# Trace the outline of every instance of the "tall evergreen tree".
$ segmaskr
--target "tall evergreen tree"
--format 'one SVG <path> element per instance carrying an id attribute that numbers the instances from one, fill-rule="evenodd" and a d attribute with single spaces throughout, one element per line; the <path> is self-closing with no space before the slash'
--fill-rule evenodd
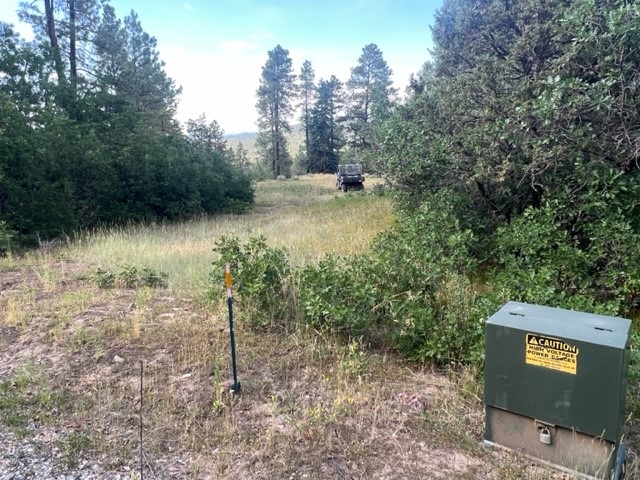
<path id="1" fill-rule="evenodd" d="M 207 153 L 216 152 L 221 155 L 228 155 L 230 151 L 224 138 L 224 132 L 215 119 L 208 123 L 207 122 L 206 116 L 203 114 L 195 120 L 188 120 L 186 126 L 187 136 L 194 147 L 204 149 Z"/>
<path id="2" fill-rule="evenodd" d="M 285 135 L 290 129 L 288 118 L 292 111 L 292 103 L 295 93 L 295 76 L 292 72 L 292 62 L 288 51 L 277 45 L 274 49 L 268 52 L 268 59 L 263 67 L 257 94 L 258 100 L 256 106 L 259 114 L 258 127 L 259 125 L 258 145 L 264 163 L 270 166 L 273 176 L 276 177 L 283 174 L 287 174 L 291 163 L 288 153 Z"/>
<path id="3" fill-rule="evenodd" d="M 315 97 L 316 92 L 315 79 L 315 74 L 310 61 L 305 60 L 301 68 L 298 87 L 300 98 L 299 106 L 301 111 L 300 119 L 305 133 L 306 170 L 309 174 L 310 129 L 310 120 L 311 107 Z"/>
<path id="4" fill-rule="evenodd" d="M 95 51 L 96 54 L 95 65 L 96 76 L 100 84 L 107 90 L 118 91 L 119 82 L 125 71 L 127 62 L 126 47 L 126 37 L 123 29 L 121 20 L 117 17 L 114 8 L 108 4 L 103 7 L 102 15 L 97 27 L 94 39 Z"/>
<path id="5" fill-rule="evenodd" d="M 34 118 L 35 112 L 41 109 L 48 101 L 50 85 L 49 81 L 50 71 L 47 59 L 36 51 L 13 30 L 12 26 L 0 21 L 0 90 L 7 95 L 15 104 L 16 109 L 24 114 Z"/>
<path id="6" fill-rule="evenodd" d="M 92 40 L 99 17 L 99 13 L 104 0 L 67 0 L 59 3 L 53 0 L 44 0 L 44 14 L 35 2 L 21 2 L 19 13 L 20 18 L 31 25 L 39 41 L 48 43 L 50 53 L 53 59 L 58 84 L 57 95 L 62 107 L 66 109 L 72 118 L 76 118 L 79 114 L 76 102 L 80 85 L 93 73 L 92 64 L 92 58 L 93 49 Z"/>
<path id="7" fill-rule="evenodd" d="M 349 137 L 351 146 L 358 154 L 371 150 L 377 142 L 375 128 L 390 116 L 396 91 L 392 86 L 392 71 L 388 66 L 379 47 L 374 44 L 368 44 L 363 48 L 362 53 L 358 60 L 358 65 L 351 70 L 351 75 L 346 85 L 349 96 L 348 121 Z"/>
<path id="8" fill-rule="evenodd" d="M 329 80 L 320 80 L 318 88 L 318 97 L 311 111 L 310 122 L 309 171 L 316 173 L 324 173 L 335 172 L 339 163 L 339 151 L 344 145 L 341 128 L 338 122 L 339 115 L 344 103 L 344 96 L 342 83 L 333 75 Z"/>
<path id="9" fill-rule="evenodd" d="M 122 91 L 146 120 L 148 124 L 163 132 L 177 130 L 177 124 L 173 121 L 178 99 L 182 89 L 176 86 L 174 82 L 164 71 L 164 62 L 160 60 L 157 45 L 156 39 L 144 31 L 136 13 L 132 11 L 124 20 L 124 26 L 126 58 L 125 68 L 120 79 L 120 86 Z"/>
<path id="10" fill-rule="evenodd" d="M 249 161 L 247 151 L 242 142 L 239 142 L 235 149 L 231 147 L 232 153 L 232 159 L 234 165 L 241 169 L 246 169 L 249 165 Z"/>

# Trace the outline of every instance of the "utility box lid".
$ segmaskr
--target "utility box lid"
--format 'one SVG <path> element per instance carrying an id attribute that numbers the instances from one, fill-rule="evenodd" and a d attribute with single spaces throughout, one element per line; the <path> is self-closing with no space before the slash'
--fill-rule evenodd
<path id="1" fill-rule="evenodd" d="M 628 356 L 628 338 L 631 322 L 627 319 L 515 302 L 508 302 L 487 321 L 485 356 L 485 405 L 502 409 L 615 442 L 619 439 L 624 421 L 624 413 Z"/>
<path id="2" fill-rule="evenodd" d="M 551 334 L 561 337 L 621 349 L 626 349 L 631 321 L 627 319 L 549 307 L 516 302 L 508 302 L 489 319 L 487 323 L 513 328 L 520 329 L 527 325 L 535 327 L 537 332 Z"/>

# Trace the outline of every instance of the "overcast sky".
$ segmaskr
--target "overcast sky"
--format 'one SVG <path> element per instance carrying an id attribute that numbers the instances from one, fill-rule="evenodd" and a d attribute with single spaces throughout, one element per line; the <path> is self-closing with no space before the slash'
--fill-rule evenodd
<path id="1" fill-rule="evenodd" d="M 305 59 L 311 60 L 317 80 L 335 75 L 344 82 L 349 78 L 351 68 L 355 66 L 364 46 L 370 43 L 377 44 L 394 73 L 393 79 L 400 92 L 404 91 L 411 73 L 415 73 L 429 57 L 428 50 L 431 46 L 430 26 L 443 0 L 187 0 L 168 1 L 148 0 L 110 0 L 121 20 L 133 9 L 137 12 L 144 30 L 157 39 L 159 52 L 167 74 L 183 87 L 177 115 L 181 123 L 204 113 L 209 120 L 215 119 L 228 134 L 256 130 L 256 92 L 262 67 L 267 59 L 267 52 L 279 44 L 290 52 L 296 75 Z M 30 35 L 28 28 L 19 26 L 15 12 L 20 0 L 2 0 L 0 4 L 0 20 L 13 23 L 24 36 Z"/>

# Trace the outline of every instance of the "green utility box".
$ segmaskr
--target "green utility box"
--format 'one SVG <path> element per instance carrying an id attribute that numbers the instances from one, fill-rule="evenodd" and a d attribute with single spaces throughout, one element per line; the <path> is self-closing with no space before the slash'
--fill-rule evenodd
<path id="1" fill-rule="evenodd" d="M 623 476 L 624 448 L 620 442 L 625 416 L 625 406 L 630 320 L 515 302 L 508 302 L 488 320 L 486 325 L 485 376 L 486 442 L 517 450 L 560 467 L 589 476 L 617 480 Z"/>

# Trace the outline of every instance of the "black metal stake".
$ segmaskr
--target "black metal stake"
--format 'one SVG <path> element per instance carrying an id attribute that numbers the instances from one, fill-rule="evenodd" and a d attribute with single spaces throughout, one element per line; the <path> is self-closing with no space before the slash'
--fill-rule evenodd
<path id="1" fill-rule="evenodd" d="M 237 379 L 236 355 L 235 346 L 235 342 L 233 322 L 233 298 L 231 286 L 232 286 L 232 278 L 230 270 L 230 265 L 227 263 L 225 267 L 225 281 L 227 289 L 227 299 L 229 314 L 229 324 L 230 342 L 232 361 L 233 385 L 232 383 L 231 392 L 235 393 L 239 391 L 241 387 Z"/>
<path id="2" fill-rule="evenodd" d="M 144 457 L 143 448 L 143 385 L 144 365 L 142 360 L 140 360 L 140 401 L 139 424 L 140 450 L 140 480 L 144 480 L 144 472 L 143 461 Z"/>
<path id="3" fill-rule="evenodd" d="M 230 342 L 232 362 L 233 384 L 231 388 L 231 392 L 234 393 L 240 390 L 241 386 L 237 379 L 236 355 L 235 346 L 235 342 L 233 322 L 233 300 L 232 296 L 228 296 L 229 322 Z"/>

